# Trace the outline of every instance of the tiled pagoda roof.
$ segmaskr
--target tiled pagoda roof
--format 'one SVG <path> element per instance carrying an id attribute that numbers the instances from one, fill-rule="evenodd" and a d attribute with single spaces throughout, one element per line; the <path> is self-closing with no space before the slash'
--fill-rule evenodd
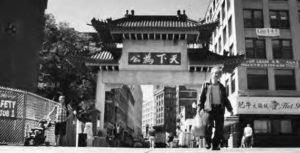
<path id="1" fill-rule="evenodd" d="M 198 22 L 187 18 L 181 18 L 177 16 L 139 16 L 133 15 L 135 16 L 129 16 L 125 17 L 115 20 L 114 19 L 111 23 L 117 27 L 136 28 L 136 27 L 143 28 L 150 28 L 148 27 L 155 28 L 189 28 L 198 26 Z"/>

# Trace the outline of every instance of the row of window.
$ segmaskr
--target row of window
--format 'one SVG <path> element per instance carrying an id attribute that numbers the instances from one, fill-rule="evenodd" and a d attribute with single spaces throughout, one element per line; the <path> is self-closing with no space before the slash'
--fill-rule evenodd
<path id="1" fill-rule="evenodd" d="M 247 71 L 247 88 L 250 90 L 269 90 L 268 75 L 267 69 L 248 68 Z M 275 69 L 275 75 L 274 73 L 275 81 L 275 89 L 278 90 L 296 90 L 296 87 L 295 74 L 294 70 L 288 69 Z M 225 85 L 227 96 L 228 96 L 230 92 L 231 94 L 235 92 L 236 88 L 235 79 L 235 73 L 231 73 L 230 82 L 229 79 L 225 81 Z"/>
<path id="2" fill-rule="evenodd" d="M 235 73 L 233 72 L 230 77 L 230 81 L 230 83 L 229 82 L 229 80 L 226 80 L 225 83 L 226 93 L 228 97 L 229 94 L 229 89 L 230 86 L 231 87 L 231 93 L 234 93 L 235 91 L 235 87 L 236 89 L 235 84 Z M 229 84 L 231 83 L 231 85 L 229 86 Z"/>
<path id="3" fill-rule="evenodd" d="M 246 57 L 249 58 L 253 58 L 266 59 L 266 53 L 265 40 L 261 39 L 251 38 L 246 38 L 245 43 L 246 53 Z M 274 39 L 272 40 L 273 58 L 276 59 L 293 59 L 292 42 L 290 39 Z"/>
<path id="4" fill-rule="evenodd" d="M 156 122 L 157 126 L 158 125 L 164 124 L 164 120 L 162 119 L 157 119 Z"/>
<path id="5" fill-rule="evenodd" d="M 224 5 L 227 5 L 227 13 L 230 10 L 231 6 L 231 0 L 224 0 L 222 4 L 221 5 L 221 12 L 218 13 L 217 18 L 220 22 L 221 21 L 224 20 L 226 15 L 226 6 Z M 207 21 L 212 19 L 212 14 L 214 14 L 213 11 L 215 11 L 217 7 L 218 1 L 214 0 L 213 3 L 213 4 L 209 11 L 209 15 L 207 17 Z M 221 16 L 220 13 L 222 13 L 222 20 L 221 20 Z"/>
<path id="6" fill-rule="evenodd" d="M 244 24 L 245 28 L 263 28 L 264 26 L 263 11 L 260 9 L 244 9 L 243 13 L 244 17 Z M 269 13 L 270 20 L 270 24 L 271 28 L 274 28 L 287 29 L 290 27 L 289 18 L 289 12 L 286 10 L 270 10 Z"/>
<path id="7" fill-rule="evenodd" d="M 145 114 L 141 117 L 145 118 L 148 118 L 153 117 L 153 113 L 146 113 L 148 114 Z"/>
<path id="8" fill-rule="evenodd" d="M 248 68 L 247 71 L 247 77 L 248 89 L 252 90 L 253 89 L 257 90 L 261 89 L 263 90 L 264 89 L 269 90 L 268 75 L 267 69 L 260 69 Z M 278 90 L 296 90 L 295 79 L 295 74 L 294 70 L 286 69 L 275 69 L 275 75 L 274 73 L 275 81 L 275 89 Z"/>
<path id="9" fill-rule="evenodd" d="M 145 125 L 149 123 L 151 123 L 155 120 L 151 119 L 149 119 L 142 121 L 142 124 Z"/>
<path id="10" fill-rule="evenodd" d="M 230 17 L 228 21 L 228 34 L 227 31 L 227 27 L 226 25 L 223 29 L 222 35 L 223 39 L 223 46 L 225 46 L 227 42 L 228 38 L 227 40 L 227 37 L 231 37 L 232 33 L 232 17 Z M 222 50 L 222 48 L 221 35 L 218 39 L 218 41 L 215 45 L 215 48 L 214 48 L 217 53 L 217 50 L 219 54 Z M 234 54 L 232 52 L 233 45 L 232 45 L 229 50 L 230 54 Z M 214 36 L 216 36 L 218 29 L 216 29 L 215 33 L 214 31 Z"/>
<path id="11" fill-rule="evenodd" d="M 254 133 L 257 134 L 269 134 L 274 135 L 287 134 L 291 134 L 300 135 L 300 126 L 298 122 L 296 121 L 292 122 L 292 121 L 287 119 L 285 120 L 281 120 L 277 119 L 271 120 L 266 119 L 264 120 L 254 120 Z"/>

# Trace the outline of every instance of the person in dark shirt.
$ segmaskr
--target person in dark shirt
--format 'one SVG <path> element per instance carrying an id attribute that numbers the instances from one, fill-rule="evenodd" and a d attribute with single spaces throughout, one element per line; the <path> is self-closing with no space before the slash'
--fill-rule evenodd
<path id="1" fill-rule="evenodd" d="M 172 132 L 168 132 L 170 133 L 167 133 L 167 141 L 168 147 L 172 148 L 173 147 L 173 143 L 174 135 L 173 136 Z"/>
<path id="2" fill-rule="evenodd" d="M 200 96 L 200 100 L 198 104 L 198 108 L 199 114 L 201 110 L 203 110 L 209 114 L 208 120 L 208 124 L 206 125 L 205 136 L 206 148 L 209 149 L 211 148 L 211 142 L 212 144 L 212 150 L 220 150 L 220 143 L 223 136 L 224 119 L 225 107 L 227 108 L 231 115 L 233 115 L 232 108 L 230 101 L 228 100 L 225 88 L 219 81 L 220 78 L 222 74 L 222 68 L 220 67 L 214 67 L 211 71 L 211 77 L 210 82 L 205 82 L 202 86 L 202 90 Z M 212 130 L 214 126 L 215 129 L 213 141 L 211 138 L 212 136 Z"/>

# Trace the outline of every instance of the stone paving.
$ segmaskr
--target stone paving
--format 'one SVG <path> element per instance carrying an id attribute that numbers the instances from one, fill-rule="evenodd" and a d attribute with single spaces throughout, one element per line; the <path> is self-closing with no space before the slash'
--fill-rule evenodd
<path id="1" fill-rule="evenodd" d="M 96 147 L 81 147 L 77 148 L 73 147 L 33 147 L 13 146 L 0 146 L 0 152 L 3 153 L 204 153 L 211 152 L 232 153 L 300 153 L 300 148 L 245 148 L 228 148 L 223 149 L 220 151 L 213 151 L 204 149 L 194 148 L 157 148 L 153 149 L 145 148 L 118 148 Z"/>

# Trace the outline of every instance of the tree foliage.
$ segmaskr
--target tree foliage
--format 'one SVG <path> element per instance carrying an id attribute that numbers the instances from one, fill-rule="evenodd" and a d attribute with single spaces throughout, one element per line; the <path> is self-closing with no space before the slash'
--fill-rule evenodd
<path id="1" fill-rule="evenodd" d="M 89 67 L 85 66 L 84 62 L 76 61 L 73 57 L 90 57 L 93 51 L 89 47 L 89 43 L 91 39 L 91 36 L 83 33 L 77 32 L 66 23 L 56 23 L 54 16 L 51 14 L 45 14 L 46 21 L 44 33 L 44 40 L 43 44 L 42 49 L 39 53 L 40 63 L 38 94 L 39 94 L 50 99 L 57 100 L 58 95 L 62 94 L 66 96 L 67 101 L 74 109 L 78 109 L 79 103 L 82 103 L 84 101 L 92 101 L 95 97 L 96 75 L 96 71 Z"/>

